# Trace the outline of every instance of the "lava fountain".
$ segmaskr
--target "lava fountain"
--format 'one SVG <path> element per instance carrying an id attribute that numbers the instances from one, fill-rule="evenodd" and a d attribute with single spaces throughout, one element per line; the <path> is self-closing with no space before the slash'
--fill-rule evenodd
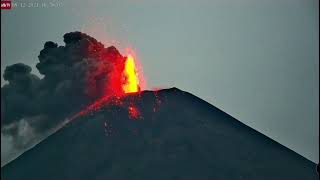
<path id="1" fill-rule="evenodd" d="M 140 91 L 139 80 L 139 75 L 136 68 L 135 61 L 132 55 L 129 54 L 126 59 L 124 67 L 125 82 L 122 86 L 124 93 L 131 93 L 138 92 Z"/>

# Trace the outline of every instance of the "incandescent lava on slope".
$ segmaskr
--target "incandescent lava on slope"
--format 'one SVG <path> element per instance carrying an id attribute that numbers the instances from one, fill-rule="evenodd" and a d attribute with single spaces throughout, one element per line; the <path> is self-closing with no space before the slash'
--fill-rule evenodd
<path id="1" fill-rule="evenodd" d="M 113 62 L 118 63 L 114 66 L 115 68 L 110 74 L 109 86 L 105 89 L 105 95 L 101 98 L 97 100 L 83 110 L 78 113 L 70 119 L 72 120 L 80 116 L 88 114 L 90 112 L 99 110 L 103 105 L 109 104 L 122 105 L 121 98 L 127 94 L 138 93 L 141 91 L 139 83 L 142 77 L 138 72 L 135 62 L 135 58 L 130 54 L 124 59 L 126 60 L 121 59 L 117 59 Z M 132 105 L 128 107 L 128 113 L 131 119 L 136 119 L 139 117 L 139 109 Z"/>
<path id="2" fill-rule="evenodd" d="M 78 113 L 74 115 L 71 119 L 72 120 L 80 116 L 86 115 L 91 112 L 99 110 L 103 106 L 109 104 L 118 105 L 122 105 L 121 98 L 127 95 L 127 94 L 138 93 L 141 91 L 141 86 L 144 81 L 141 70 L 141 67 L 137 68 L 138 64 L 135 62 L 137 61 L 133 54 L 129 54 L 123 57 L 119 54 L 117 55 L 101 56 L 101 61 L 105 61 L 110 62 L 113 64 L 111 69 L 109 71 L 101 67 L 97 67 L 97 71 L 92 74 L 88 74 L 87 89 L 88 94 L 94 94 L 95 91 L 98 91 L 97 86 L 91 86 L 91 81 L 97 82 L 96 81 L 97 76 L 96 73 L 99 74 L 102 79 L 104 73 L 101 74 L 101 72 L 107 72 L 109 78 L 106 85 L 102 87 L 104 93 L 102 96 L 87 107 Z M 140 115 L 139 109 L 133 105 L 128 106 L 128 114 L 131 119 L 139 119 Z M 126 51 L 134 52 L 131 49 Z M 114 51 L 118 52 L 115 48 Z"/>

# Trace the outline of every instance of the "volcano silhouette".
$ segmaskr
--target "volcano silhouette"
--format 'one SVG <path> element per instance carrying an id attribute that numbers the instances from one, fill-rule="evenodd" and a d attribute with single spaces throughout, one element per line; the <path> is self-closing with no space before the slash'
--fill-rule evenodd
<path id="1" fill-rule="evenodd" d="M 208 103 L 193 95 L 175 88 L 156 91 L 144 91 L 140 93 L 128 95 L 121 100 L 124 104 L 104 106 L 99 110 L 80 117 L 69 123 L 52 135 L 10 163 L 1 168 L 1 177 L 5 180 L 20 180 L 24 179 L 37 180 L 142 180 L 190 180 L 249 179 L 256 180 L 267 179 L 278 180 L 293 179 L 302 180 L 318 179 L 316 164 L 249 127 Z M 139 118 L 131 118 L 128 113 L 128 109 L 133 104 L 139 111 Z"/>

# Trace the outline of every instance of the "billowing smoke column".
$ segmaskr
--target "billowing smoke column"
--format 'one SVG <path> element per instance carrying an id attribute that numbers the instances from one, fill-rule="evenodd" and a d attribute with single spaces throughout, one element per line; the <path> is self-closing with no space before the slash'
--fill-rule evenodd
<path id="1" fill-rule="evenodd" d="M 122 56 L 116 48 L 112 46 L 105 48 L 104 45 L 88 35 L 80 32 L 72 32 L 64 35 L 65 46 L 59 46 L 55 43 L 50 41 L 46 42 L 38 57 L 39 61 L 36 67 L 44 77 L 41 79 L 31 73 L 31 68 L 24 64 L 19 63 L 6 67 L 3 77 L 8 83 L 1 88 L 1 117 L 2 133 L 14 136 L 18 134 L 17 125 L 22 120 L 27 121 L 28 124 L 38 132 L 42 132 L 57 125 L 66 118 L 75 114 L 101 98 L 105 100 L 115 96 L 119 97 L 129 93 L 141 91 L 139 83 L 141 79 L 138 75 L 134 58 L 132 55 Z"/>

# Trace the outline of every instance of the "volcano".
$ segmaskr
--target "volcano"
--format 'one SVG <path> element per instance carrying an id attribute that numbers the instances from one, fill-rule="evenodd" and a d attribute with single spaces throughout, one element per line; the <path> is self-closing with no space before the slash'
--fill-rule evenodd
<path id="1" fill-rule="evenodd" d="M 107 103 L 97 110 L 77 117 L 68 123 L 62 128 L 13 161 L 1 168 L 1 177 L 5 180 L 19 180 L 23 179 L 42 180 L 68 180 L 72 179 L 81 180 L 145 180 L 171 180 L 238 179 L 255 180 L 268 179 L 298 179 L 318 179 L 316 164 L 244 124 L 210 104 L 191 94 L 175 88 L 156 91 L 145 91 L 129 94 L 123 97 L 114 103 Z"/>

